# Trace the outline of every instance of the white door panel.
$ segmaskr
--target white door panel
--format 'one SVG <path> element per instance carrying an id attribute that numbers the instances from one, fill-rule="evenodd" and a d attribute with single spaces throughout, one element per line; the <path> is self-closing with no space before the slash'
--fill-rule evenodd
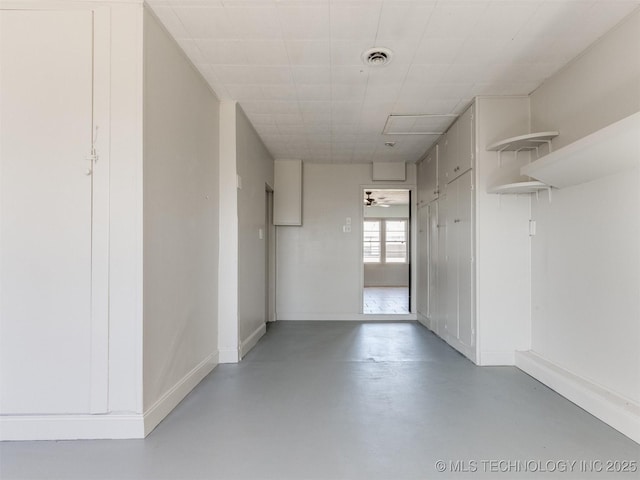
<path id="1" fill-rule="evenodd" d="M 429 255 L 428 257 L 429 241 L 428 231 L 429 225 L 429 206 L 424 206 L 418 210 L 418 290 L 418 295 L 417 300 L 418 312 L 428 318 L 429 300 L 428 294 L 429 284 L 428 278 L 429 264 Z"/>
<path id="2" fill-rule="evenodd" d="M 450 214 L 448 203 L 448 195 L 444 194 L 439 197 L 437 201 L 438 205 L 438 230 L 437 234 L 438 242 L 438 260 L 436 269 L 437 281 L 437 293 L 436 303 L 437 331 L 438 335 L 444 338 L 447 332 L 448 306 L 447 303 L 447 295 L 448 281 L 447 277 L 448 271 L 448 262 L 447 257 L 449 250 L 449 246 L 447 240 L 448 219 Z"/>
<path id="3" fill-rule="evenodd" d="M 88 413 L 91 409 L 92 289 L 92 175 L 86 175 L 92 164 L 85 159 L 90 152 L 92 140 L 93 19 L 91 11 L 0 11 L 0 333 L 0 413 Z"/>
<path id="4" fill-rule="evenodd" d="M 428 311 L 427 315 L 431 320 L 431 328 L 440 334 L 437 323 L 438 301 L 438 279 L 437 275 L 438 263 L 438 202 L 436 201 L 431 203 L 428 207 L 428 268 L 427 273 L 428 295 Z"/>
<path id="5" fill-rule="evenodd" d="M 453 182 L 448 185 L 447 200 L 446 236 L 447 254 L 446 278 L 447 278 L 446 292 L 447 334 L 448 340 L 456 340 L 458 337 L 458 284 L 457 273 L 458 256 L 457 233 L 458 220 L 457 216 L 458 210 L 458 182 Z"/>
<path id="6" fill-rule="evenodd" d="M 468 171 L 455 182 L 459 184 L 458 190 L 457 215 L 458 222 L 456 229 L 458 260 L 457 268 L 458 286 L 458 340 L 467 347 L 473 346 L 473 290 L 472 286 L 473 274 L 472 254 L 473 250 L 472 225 L 472 171 Z"/>

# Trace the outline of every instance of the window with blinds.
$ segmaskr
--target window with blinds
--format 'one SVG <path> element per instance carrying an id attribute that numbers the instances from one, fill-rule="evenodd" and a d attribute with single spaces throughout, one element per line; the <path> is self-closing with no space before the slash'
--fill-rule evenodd
<path id="1" fill-rule="evenodd" d="M 363 227 L 363 259 L 365 263 L 407 263 L 407 219 L 365 219 Z"/>

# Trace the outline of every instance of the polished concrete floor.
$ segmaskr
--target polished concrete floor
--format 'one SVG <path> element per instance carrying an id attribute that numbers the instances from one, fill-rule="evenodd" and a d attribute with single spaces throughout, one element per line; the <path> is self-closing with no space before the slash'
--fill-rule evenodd
<path id="1" fill-rule="evenodd" d="M 637 474 L 584 473 L 584 469 L 599 470 L 597 461 L 640 461 L 640 446 L 513 367 L 476 367 L 417 323 L 280 322 L 270 326 L 268 333 L 239 365 L 219 365 L 145 440 L 113 441 L 16 442 L 0 444 L 0 479 L 13 479 L 339 479 L 546 478 L 638 478 Z M 451 472 L 451 468 L 477 471 L 473 473 Z M 523 473 L 525 469 L 538 471 L 533 474 Z"/>
<path id="2" fill-rule="evenodd" d="M 408 287 L 365 287 L 363 293 L 363 314 L 409 314 L 409 291 Z"/>

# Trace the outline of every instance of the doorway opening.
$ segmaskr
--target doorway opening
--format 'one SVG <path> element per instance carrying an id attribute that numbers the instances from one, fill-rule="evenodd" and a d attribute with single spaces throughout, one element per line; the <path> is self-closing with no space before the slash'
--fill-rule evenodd
<path id="1" fill-rule="evenodd" d="M 410 293 L 411 289 L 410 215 L 411 193 L 409 189 L 363 189 L 363 278 L 363 314 L 409 314 L 411 309 Z"/>
<path id="2" fill-rule="evenodd" d="M 275 321 L 275 298 L 276 292 L 275 269 L 276 241 L 275 230 L 273 219 L 273 188 L 269 185 L 265 183 L 265 227 L 261 234 L 264 236 L 265 244 L 265 319 L 266 323 Z"/>

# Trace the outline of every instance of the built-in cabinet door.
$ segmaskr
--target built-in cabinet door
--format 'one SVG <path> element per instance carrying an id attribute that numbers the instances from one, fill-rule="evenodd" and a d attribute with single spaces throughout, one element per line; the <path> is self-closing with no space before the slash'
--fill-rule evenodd
<path id="1" fill-rule="evenodd" d="M 437 201 L 438 216 L 437 225 L 437 251 L 436 274 L 437 280 L 436 285 L 437 293 L 434 307 L 435 311 L 434 315 L 437 327 L 436 331 L 438 335 L 444 338 L 447 332 L 448 310 L 448 303 L 446 295 L 448 287 L 448 281 L 447 277 L 448 273 L 448 256 L 449 246 L 447 242 L 448 218 L 449 214 L 448 209 L 448 198 L 446 188 Z"/>
<path id="2" fill-rule="evenodd" d="M 51 413 L 96 413 L 106 408 L 107 283 L 97 290 L 96 273 L 103 270 L 107 256 L 103 236 L 105 222 L 96 223 L 96 205 L 105 206 L 107 197 L 102 185 L 109 179 L 107 157 L 95 169 L 90 156 L 95 139 L 94 64 L 94 12 L 87 10 L 0 10 L 0 105 L 0 259 L 0 414 Z"/>
<path id="3" fill-rule="evenodd" d="M 445 185 L 449 182 L 448 177 L 448 166 L 450 162 L 450 132 L 445 132 L 440 138 L 437 144 L 438 152 L 438 183 L 440 186 L 441 194 Z"/>
<path id="4" fill-rule="evenodd" d="M 475 131 L 474 122 L 473 105 L 461 115 L 451 127 L 448 133 L 448 151 L 447 172 L 446 177 L 448 182 L 451 182 L 467 171 L 472 168 L 474 157 Z"/>
<path id="5" fill-rule="evenodd" d="M 439 209 L 438 201 L 433 201 L 428 206 L 428 270 L 427 274 L 428 278 L 428 303 L 427 316 L 430 320 L 432 329 L 439 333 L 436 319 L 438 296 L 438 279 L 437 275 L 438 259 L 438 207 Z"/>
<path id="6" fill-rule="evenodd" d="M 470 347 L 474 344 L 473 337 L 474 330 L 473 319 L 473 230 L 472 225 L 472 171 L 468 171 L 454 182 L 457 186 L 455 235 L 456 239 L 456 255 L 458 302 L 457 308 L 458 316 L 458 339 L 465 347 Z"/>
<path id="7" fill-rule="evenodd" d="M 418 207 L 422 207 L 428 203 L 426 188 L 427 183 L 426 176 L 426 159 L 424 159 L 416 165 L 417 172 L 417 201 Z"/>
<path id="8" fill-rule="evenodd" d="M 428 256 L 429 250 L 429 239 L 428 231 L 429 225 L 428 210 L 428 206 L 424 206 L 418 209 L 418 286 L 418 290 L 417 303 L 418 313 L 427 319 L 428 314 L 428 278 L 429 260 Z"/>
<path id="9" fill-rule="evenodd" d="M 447 133 L 447 147 L 448 151 L 447 156 L 446 172 L 447 182 L 450 182 L 456 178 L 458 170 L 457 171 L 459 152 L 459 120 L 457 120 L 449 129 Z"/>
<path id="10" fill-rule="evenodd" d="M 447 336 L 453 339 L 457 339 L 458 335 L 458 281 L 457 277 L 458 273 L 458 245 L 457 224 L 458 182 L 454 181 L 448 185 L 447 190 L 446 219 L 446 247 L 447 251 L 446 262 L 446 275 L 447 279 L 445 295 L 447 318 L 446 324 Z"/>
<path id="11" fill-rule="evenodd" d="M 474 171 L 470 170 L 446 186 L 445 194 L 440 196 L 437 201 L 438 209 L 438 228 L 436 286 L 437 310 L 438 328 L 437 333 L 453 346 L 467 355 L 471 355 L 471 348 L 474 344 L 473 275 L 473 194 L 472 185 Z"/>
<path id="12" fill-rule="evenodd" d="M 429 153 L 423 161 L 422 164 L 424 167 L 425 187 L 425 191 L 426 203 L 430 203 L 437 198 L 439 193 L 438 190 L 438 146 L 436 145 Z"/>
<path id="13" fill-rule="evenodd" d="M 474 110 L 474 106 L 471 106 L 460 116 L 457 122 L 459 126 L 458 131 L 458 143 L 457 154 L 454 169 L 454 178 L 461 175 L 472 168 L 475 155 L 475 133 Z"/>

